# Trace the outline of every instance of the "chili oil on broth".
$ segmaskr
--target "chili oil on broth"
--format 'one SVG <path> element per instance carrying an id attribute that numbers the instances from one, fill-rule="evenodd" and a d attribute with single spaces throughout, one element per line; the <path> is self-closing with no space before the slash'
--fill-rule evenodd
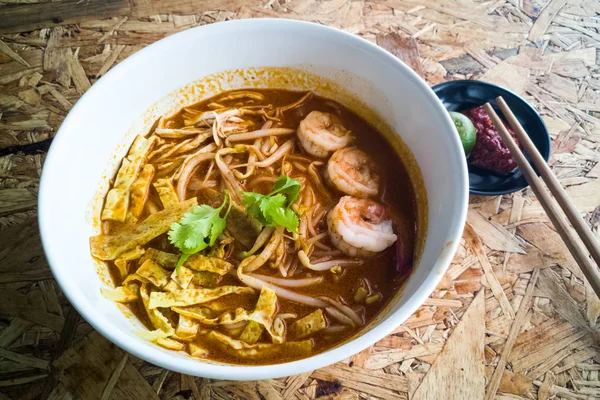
<path id="1" fill-rule="evenodd" d="M 364 320 L 363 326 L 334 333 L 318 332 L 310 337 L 313 343 L 312 356 L 345 342 L 375 318 L 395 294 L 410 275 L 414 250 L 416 245 L 417 208 L 413 184 L 403 163 L 379 132 L 354 113 L 333 100 L 313 95 L 299 106 L 278 115 L 280 121 L 272 121 L 272 127 L 296 129 L 301 120 L 312 111 L 321 111 L 337 115 L 354 136 L 354 145 L 369 155 L 375 162 L 381 181 L 379 193 L 372 199 L 386 206 L 394 222 L 394 230 L 399 236 L 404 248 L 403 260 L 398 260 L 396 246 L 391 247 L 372 258 L 366 259 L 363 265 L 345 267 L 335 271 L 316 272 L 303 267 L 298 260 L 291 263 L 293 270 L 287 278 L 296 279 L 319 276 L 325 276 L 321 283 L 306 287 L 288 289 L 314 297 L 324 296 L 353 305 L 353 299 L 359 286 L 365 287 L 370 295 L 381 294 L 381 299 L 369 305 L 355 307 Z M 303 166 L 301 160 L 327 162 L 307 154 L 296 141 L 292 154 L 283 159 L 293 165 L 288 176 L 300 180 L 303 185 L 300 201 L 308 186 L 312 189 L 316 203 L 329 210 L 344 194 L 327 185 L 334 203 L 328 204 L 326 197 L 313 185 L 307 171 L 294 165 Z M 167 129 L 184 129 L 186 116 L 208 111 L 249 105 L 244 99 L 221 100 L 228 94 L 234 94 L 244 90 L 225 92 L 185 108 L 162 122 Z M 186 191 L 186 198 L 198 197 L 198 204 L 209 203 L 205 195 L 207 190 L 225 191 L 222 181 L 213 186 L 211 177 L 219 173 L 217 168 L 206 161 L 194 171 Z M 238 357 L 200 335 L 195 341 L 208 350 L 208 359 L 237 364 L 270 364 L 284 362 L 303 357 L 286 357 L 282 354 L 259 360 Z M 251 106 L 270 105 L 272 110 L 297 102 L 306 92 L 264 89 L 250 89 L 262 95 L 264 99 L 252 101 Z M 273 179 L 282 174 L 280 161 L 274 168 L 257 169 L 254 175 L 241 183 L 245 190 L 266 194 L 271 190 Z M 229 295 L 216 300 L 233 310 L 238 306 L 252 311 L 259 296 L 257 291 L 251 295 Z M 299 319 L 312 312 L 316 308 L 277 297 L 277 314 L 296 314 Z M 169 242 L 166 232 L 143 246 L 175 254 L 180 252 Z M 155 329 L 141 300 L 128 304 L 129 308 L 150 330 Z M 160 198 L 156 190 L 151 185 L 147 201 L 155 207 L 146 207 L 140 218 L 141 222 L 157 209 L 162 208 Z M 236 240 L 227 251 L 225 259 L 236 266 L 239 262 L 235 255 L 246 249 Z M 278 268 L 267 263 L 255 272 L 262 275 L 281 278 Z M 218 285 L 246 286 L 232 273 L 222 277 Z M 259 129 L 269 122 L 268 116 L 254 115 L 245 118 L 254 122 L 253 130 Z M 103 234 L 118 232 L 122 227 L 120 223 L 104 221 Z M 327 232 L 326 212 L 313 229 L 317 236 Z M 122 281 L 118 267 L 113 263 L 108 264 L 114 281 L 119 285 Z M 242 164 L 248 161 L 247 154 L 231 156 L 230 164 Z M 169 309 L 160 309 L 170 321 L 176 325 L 178 315 Z M 270 142 L 281 146 L 289 136 L 271 136 Z M 326 234 L 319 242 L 325 247 L 336 249 Z M 286 257 L 297 258 L 293 245 L 289 243 Z M 270 343 L 270 336 L 264 330 L 258 343 Z M 232 331 L 218 326 L 209 328 L 232 336 Z M 135 261 L 128 266 L 130 274 L 136 270 Z M 317 168 L 323 181 L 324 165 Z M 327 324 L 339 325 L 326 315 Z M 315 248 L 315 254 L 328 253 Z M 216 207 L 221 203 L 212 201 L 211 206 Z M 240 143 L 252 144 L 252 140 Z"/>

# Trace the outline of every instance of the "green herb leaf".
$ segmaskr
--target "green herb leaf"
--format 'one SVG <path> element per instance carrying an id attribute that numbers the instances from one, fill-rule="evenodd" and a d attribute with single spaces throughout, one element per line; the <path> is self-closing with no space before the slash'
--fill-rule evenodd
<path id="1" fill-rule="evenodd" d="M 242 202 L 248 207 L 252 206 L 253 204 L 261 201 L 264 196 L 264 195 L 258 193 L 250 192 L 242 192 Z"/>
<path id="2" fill-rule="evenodd" d="M 224 230 L 226 225 L 226 221 L 225 218 L 217 218 L 213 223 L 211 228 L 209 246 L 213 246 L 218 238 L 218 237 Z"/>
<path id="3" fill-rule="evenodd" d="M 208 247 L 213 246 L 219 236 L 225 229 L 227 216 L 231 207 L 231 199 L 229 193 L 226 193 L 223 203 L 219 208 L 215 209 L 207 205 L 195 206 L 191 212 L 185 214 L 179 222 L 172 224 L 168 233 L 170 242 L 178 248 L 182 254 L 177 264 L 177 269 L 182 265 L 189 256 L 203 250 Z M 228 201 L 230 205 L 222 218 L 221 212 Z"/>
<path id="4" fill-rule="evenodd" d="M 300 191 L 302 187 L 300 181 L 289 177 L 285 175 L 282 175 L 275 181 L 272 193 L 280 193 L 284 194 L 287 198 L 287 206 L 290 206 L 298 199 Z"/>
<path id="5" fill-rule="evenodd" d="M 282 226 L 296 234 L 299 223 L 299 216 L 289 207 L 298 199 L 301 188 L 301 184 L 298 180 L 282 175 L 275 181 L 272 193 L 265 195 L 252 192 L 242 192 L 242 201 L 246 207 L 247 214 L 254 217 L 265 226 Z"/>
<path id="6" fill-rule="evenodd" d="M 281 194 L 275 194 L 277 195 L 265 196 L 259 204 L 260 210 L 264 216 L 269 215 L 273 210 L 278 209 L 284 208 L 286 204 L 286 200 L 287 200 L 285 196 Z"/>
<path id="7" fill-rule="evenodd" d="M 290 231 L 294 233 L 298 233 L 297 230 L 299 223 L 299 218 L 297 214 L 293 210 L 289 208 L 277 208 L 269 212 L 273 222 L 277 225 L 281 225 Z"/>

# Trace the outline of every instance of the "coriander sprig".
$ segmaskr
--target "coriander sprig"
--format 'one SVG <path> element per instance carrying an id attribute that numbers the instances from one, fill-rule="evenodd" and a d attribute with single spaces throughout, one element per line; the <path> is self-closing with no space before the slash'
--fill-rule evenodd
<path id="1" fill-rule="evenodd" d="M 296 212 L 289 207 L 297 200 L 302 186 L 299 180 L 282 175 L 274 182 L 273 191 L 265 195 L 253 192 L 242 192 L 242 201 L 246 207 L 248 214 L 254 217 L 265 226 L 283 226 L 291 232 L 296 233 L 299 223 L 299 218 Z"/>
<path id="2" fill-rule="evenodd" d="M 230 195 L 227 191 L 226 195 L 221 206 L 216 209 L 206 205 L 195 206 L 191 212 L 186 213 L 180 221 L 171 225 L 168 235 L 170 242 L 178 248 L 182 253 L 177 263 L 176 269 L 183 265 L 189 256 L 214 245 L 219 235 L 224 231 L 226 224 L 226 219 L 231 208 L 232 202 Z M 229 205 L 222 218 L 221 212 L 228 201 Z"/>

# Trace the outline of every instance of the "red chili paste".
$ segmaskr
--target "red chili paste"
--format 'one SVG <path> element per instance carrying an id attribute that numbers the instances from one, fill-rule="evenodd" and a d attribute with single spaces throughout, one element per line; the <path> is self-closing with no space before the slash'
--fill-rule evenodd
<path id="1" fill-rule="evenodd" d="M 476 139 L 474 147 L 469 158 L 469 164 L 499 173 L 510 173 L 518 166 L 513 159 L 508 148 L 502 140 L 483 106 L 481 106 L 461 112 L 471 120 L 475 127 L 476 131 Z M 520 148 L 520 143 L 511 128 L 507 125 L 507 129 Z"/>

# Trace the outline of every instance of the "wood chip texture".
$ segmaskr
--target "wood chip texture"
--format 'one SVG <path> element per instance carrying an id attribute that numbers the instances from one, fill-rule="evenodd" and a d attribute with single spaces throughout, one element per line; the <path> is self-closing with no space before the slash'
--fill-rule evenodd
<path id="1" fill-rule="evenodd" d="M 191 27 L 234 19 L 270 17 L 292 18 L 334 26 L 379 45 L 404 61 L 431 85 L 453 79 L 479 79 L 499 84 L 523 96 L 540 112 L 553 138 L 550 165 L 596 235 L 600 237 L 600 6 L 597 0 L 453 0 L 386 0 L 375 2 L 363 0 L 85 0 L 1 0 L 0 9 L 0 399 L 316 399 L 484 399 L 600 399 L 599 303 L 530 190 L 498 197 L 471 197 L 466 235 L 444 279 L 425 304 L 401 326 L 371 348 L 343 362 L 310 373 L 262 382 L 234 382 L 197 378 L 164 371 L 122 351 L 102 337 L 78 317 L 54 281 L 43 254 L 36 221 L 37 193 L 44 157 L 58 127 L 77 100 L 98 79 L 125 58 L 157 40 Z"/>

